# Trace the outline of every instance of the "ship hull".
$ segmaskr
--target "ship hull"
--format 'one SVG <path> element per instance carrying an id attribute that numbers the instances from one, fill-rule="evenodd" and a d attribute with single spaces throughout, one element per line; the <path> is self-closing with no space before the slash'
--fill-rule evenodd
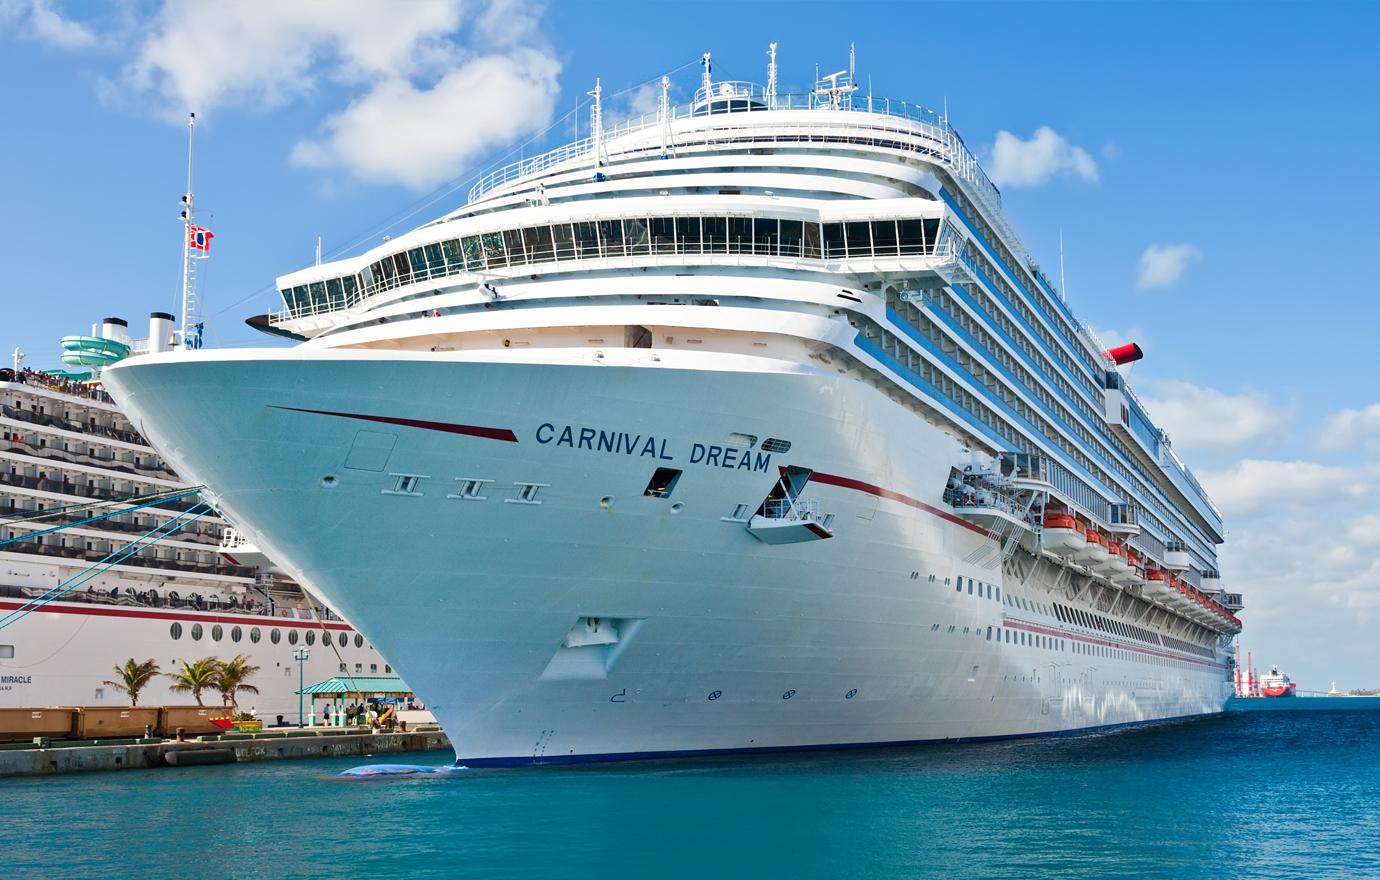
<path id="1" fill-rule="evenodd" d="M 211 494 L 271 556 L 359 627 L 435 712 L 465 765 L 504 765 L 980 739 L 1059 733 L 1220 712 L 1229 691 L 1220 658 L 1200 659 L 1071 632 L 1046 612 L 1055 586 L 1038 565 L 1024 583 L 1005 573 L 995 541 L 951 513 L 938 494 L 962 452 L 955 440 L 879 392 L 831 372 L 760 359 L 654 359 L 650 351 L 555 353 L 499 362 L 476 356 L 298 350 L 134 359 L 107 372 L 107 385 L 164 455 Z M 787 466 L 814 472 L 801 497 L 815 503 L 829 538 L 774 545 L 755 538 L 745 523 Z M 680 471 L 669 496 L 647 495 L 660 469 Z M 790 441 L 789 451 L 764 451 L 766 438 Z"/>

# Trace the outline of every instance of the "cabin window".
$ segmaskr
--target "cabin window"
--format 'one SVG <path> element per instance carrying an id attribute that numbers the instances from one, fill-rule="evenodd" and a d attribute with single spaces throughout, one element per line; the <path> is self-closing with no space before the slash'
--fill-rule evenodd
<path id="1" fill-rule="evenodd" d="M 872 255 L 872 245 L 870 231 L 870 224 L 866 222 L 849 222 L 844 224 L 848 257 L 853 258 Z"/>
<path id="2" fill-rule="evenodd" d="M 700 217 L 677 217 L 675 223 L 677 244 L 680 254 L 693 254 L 701 252 L 700 229 Z"/>
<path id="3" fill-rule="evenodd" d="M 597 224 L 591 221 L 572 223 L 577 251 L 577 257 L 582 258 L 594 258 L 600 255 Z"/>
<path id="4" fill-rule="evenodd" d="M 309 630 L 305 634 L 305 641 L 306 645 L 310 646 L 315 643 L 315 633 Z"/>
<path id="5" fill-rule="evenodd" d="M 322 634 L 322 639 L 323 645 L 328 646 L 332 646 L 332 637 L 331 632 L 327 631 Z M 343 645 L 343 641 L 341 644 Z"/>
<path id="6" fill-rule="evenodd" d="M 521 230 L 515 229 L 503 231 L 502 235 L 506 254 L 510 265 L 519 265 L 527 262 L 527 257 L 523 244 Z"/>
<path id="7" fill-rule="evenodd" d="M 297 630 L 293 629 L 288 631 L 288 643 L 291 645 L 297 645 L 299 638 L 299 634 Z"/>
<path id="8" fill-rule="evenodd" d="M 648 225 L 646 219 L 640 218 L 628 218 L 623 221 L 625 244 L 629 255 L 644 255 L 650 253 L 650 241 Z"/>
<path id="9" fill-rule="evenodd" d="M 621 220 L 605 220 L 599 222 L 599 234 L 604 244 L 605 257 L 620 257 L 625 255 L 625 251 L 622 224 Z"/>
<path id="10" fill-rule="evenodd" d="M 281 640 L 281 631 L 276 628 L 270 631 L 270 640 L 272 644 L 279 644 Z"/>
<path id="11" fill-rule="evenodd" d="M 503 237 L 501 233 L 485 233 L 482 237 L 483 250 L 486 262 L 491 267 L 507 266 L 507 258 L 505 253 Z"/>
<path id="12" fill-rule="evenodd" d="M 256 644 L 261 640 L 261 630 L 257 627 L 252 627 L 249 632 L 249 641 Z"/>
<path id="13" fill-rule="evenodd" d="M 237 643 L 241 641 L 243 633 L 242 628 L 238 626 L 234 626 L 231 630 L 231 641 Z"/>
<path id="14" fill-rule="evenodd" d="M 723 217 L 704 217 L 702 225 L 702 231 L 703 249 L 705 253 L 727 253 L 727 220 Z"/>
<path id="15" fill-rule="evenodd" d="M 896 223 L 894 220 L 871 221 L 871 229 L 874 251 L 877 256 L 894 256 L 898 254 L 898 243 Z"/>
<path id="16" fill-rule="evenodd" d="M 729 217 L 728 221 L 728 253 L 744 253 L 750 251 L 752 240 L 752 232 L 753 220 L 749 217 Z"/>
<path id="17" fill-rule="evenodd" d="M 776 255 L 779 239 L 779 221 L 774 218 L 756 218 L 754 222 L 754 253 L 760 255 Z"/>
<path id="18" fill-rule="evenodd" d="M 529 261 L 533 263 L 554 261 L 555 257 L 555 247 L 551 227 L 546 225 L 525 228 L 522 232 Z"/>
<path id="19" fill-rule="evenodd" d="M 803 232 L 803 222 L 796 220 L 781 220 L 779 226 L 779 251 L 781 255 L 796 257 L 803 255 L 801 244 Z"/>
<path id="20" fill-rule="evenodd" d="M 203 628 L 201 624 L 195 622 L 190 629 L 190 638 L 195 641 L 199 641 L 202 637 L 203 633 Z"/>
<path id="21" fill-rule="evenodd" d="M 663 254 L 675 254 L 675 226 L 673 218 L 667 217 L 653 217 L 650 222 L 651 236 L 654 253 Z"/>
<path id="22" fill-rule="evenodd" d="M 354 637 L 354 643 L 356 648 L 362 647 L 364 642 L 362 635 L 357 633 Z"/>
<path id="23" fill-rule="evenodd" d="M 170 635 L 173 640 L 177 640 L 181 638 L 183 634 L 183 625 L 179 622 L 173 622 L 170 626 Z"/>

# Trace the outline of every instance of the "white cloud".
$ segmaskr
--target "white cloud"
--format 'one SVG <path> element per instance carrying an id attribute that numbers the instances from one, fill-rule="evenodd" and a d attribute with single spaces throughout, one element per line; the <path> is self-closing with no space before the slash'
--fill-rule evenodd
<path id="1" fill-rule="evenodd" d="M 1337 452 L 1363 446 L 1372 451 L 1380 450 L 1380 402 L 1360 409 L 1343 409 L 1330 416 L 1317 436 L 1316 445 L 1319 450 L 1325 452 Z"/>
<path id="2" fill-rule="evenodd" d="M 1233 394 L 1183 381 L 1163 380 L 1150 383 L 1142 397 L 1156 423 L 1169 434 L 1176 448 L 1187 451 L 1225 449 L 1250 443 L 1276 440 L 1294 419 L 1294 407 L 1278 404 L 1263 392 L 1249 391 Z"/>
<path id="3" fill-rule="evenodd" d="M 455 176 L 475 155 L 540 127 L 551 116 L 555 101 L 559 63 L 535 49 L 518 49 L 509 54 L 477 58 L 451 69 L 430 88 L 418 88 L 404 78 L 386 79 L 358 101 L 325 122 L 322 138 L 297 142 L 291 157 L 299 165 L 321 169 L 342 168 L 364 181 L 401 184 L 418 190 Z"/>
<path id="4" fill-rule="evenodd" d="M 1067 176 L 1095 182 L 1099 175 L 1096 162 L 1086 150 L 1069 142 L 1048 126 L 1042 126 L 1027 140 L 1004 130 L 997 133 L 995 141 L 990 150 L 992 160 L 987 172 L 998 185 L 1008 187 L 1029 187 L 1043 185 L 1057 176 Z"/>
<path id="5" fill-rule="evenodd" d="M 95 33 L 87 26 L 64 16 L 51 0 L 0 0 L 0 25 L 13 25 L 18 33 L 29 39 L 60 48 L 72 50 L 94 47 L 98 42 Z"/>
<path id="6" fill-rule="evenodd" d="M 1271 514 L 1324 502 L 1336 506 L 1354 506 L 1357 502 L 1368 498 L 1372 489 L 1373 475 L 1348 468 L 1334 467 L 1307 461 L 1285 461 L 1246 459 L 1227 470 L 1202 474 L 1201 480 L 1226 519 L 1248 520 L 1261 514 Z"/>
<path id="7" fill-rule="evenodd" d="M 1168 286 L 1178 280 L 1190 263 L 1201 259 L 1201 252 L 1194 245 L 1186 243 L 1152 244 L 1146 248 L 1139 260 L 1138 285 L 1140 289 L 1145 290 Z"/>

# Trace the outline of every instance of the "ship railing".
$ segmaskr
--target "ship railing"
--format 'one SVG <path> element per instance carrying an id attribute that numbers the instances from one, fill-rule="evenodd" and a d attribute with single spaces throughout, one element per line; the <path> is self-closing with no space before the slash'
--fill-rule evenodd
<path id="1" fill-rule="evenodd" d="M 818 521 L 818 501 L 801 499 L 782 498 L 780 499 L 769 499 L 763 503 L 761 515 L 769 519 L 793 521 Z"/>
<path id="2" fill-rule="evenodd" d="M 42 516 L 42 519 L 29 519 L 25 524 L 36 531 L 60 525 L 75 523 L 95 515 L 91 512 L 75 513 L 54 513 L 23 508 L 13 505 L 0 505 L 0 516 L 26 518 Z M 173 540 L 203 544 L 218 545 L 221 539 L 219 529 L 214 525 L 197 522 L 182 526 Z M 81 527 L 93 531 L 109 531 L 145 534 L 149 526 L 120 521 L 115 517 L 109 517 L 87 524 Z M 8 527 L 13 530 L 14 524 L 0 521 L 0 527 Z"/>
<path id="3" fill-rule="evenodd" d="M 90 590 L 76 590 L 61 595 L 57 601 L 99 605 L 108 605 L 151 608 L 166 608 L 210 612 L 226 612 L 264 616 L 272 616 L 272 609 L 265 603 L 233 596 L 226 598 L 211 594 L 190 593 L 184 596 L 174 590 L 152 588 L 148 590 L 136 590 L 121 588 L 115 591 L 94 588 Z M 0 597 L 25 600 L 37 598 L 50 592 L 49 588 L 0 585 Z"/>
<path id="4" fill-rule="evenodd" d="M 0 484 L 72 496 L 113 501 L 119 501 L 129 497 L 129 493 L 123 493 L 112 490 L 86 486 L 62 480 L 54 480 L 40 477 L 0 472 Z M 164 500 L 150 505 L 162 509 L 184 511 L 189 510 L 201 503 L 194 500 Z"/>
<path id="5" fill-rule="evenodd" d="M 180 573 L 195 573 L 247 579 L 253 577 L 255 568 L 217 563 L 206 563 L 147 556 L 137 554 L 121 559 L 118 565 L 162 570 L 172 577 Z M 78 547 L 60 546 L 49 543 L 39 543 L 39 540 L 14 541 L 3 546 L 5 552 L 31 553 L 49 557 L 59 557 L 90 562 L 98 562 L 110 554 L 94 550 L 88 551 Z M 214 549 L 208 547 L 205 552 L 214 553 Z"/>
<path id="6" fill-rule="evenodd" d="M 1000 192 L 981 168 L 976 158 L 942 114 L 923 106 L 904 101 L 854 94 L 839 97 L 837 106 L 826 104 L 813 92 L 779 94 L 768 99 L 753 87 L 750 96 L 754 100 L 736 113 L 791 110 L 824 110 L 831 113 L 856 112 L 903 119 L 919 126 L 920 132 L 941 143 L 948 152 L 945 164 L 973 189 L 972 195 L 986 208 L 1000 209 Z M 507 183 L 542 172 L 574 159 L 591 158 L 594 148 L 593 137 L 586 137 L 536 156 L 507 163 L 486 173 L 470 188 L 467 198 L 470 204 Z M 616 141 L 626 136 L 660 128 L 662 120 L 659 114 L 651 113 L 629 119 L 602 130 L 602 145 L 612 158 L 616 153 Z M 694 112 L 704 104 L 697 98 L 694 103 L 671 107 L 671 119 L 707 118 Z M 731 114 L 716 114 L 707 117 L 718 121 Z M 736 94 L 712 97 L 744 97 Z M 871 127 L 857 123 L 857 129 Z"/>
<path id="7" fill-rule="evenodd" d="M 32 384 L 46 389 L 75 397 L 83 398 L 114 406 L 114 400 L 101 389 L 27 368 L 22 368 L 12 381 L 18 384 Z"/>
<path id="8" fill-rule="evenodd" d="M 74 433 L 93 435 L 137 445 L 147 446 L 146 442 L 138 433 L 105 427 L 101 425 L 77 423 L 45 413 L 40 413 L 21 409 L 6 404 L 0 406 L 0 413 L 9 418 L 45 427 L 49 427 Z"/>

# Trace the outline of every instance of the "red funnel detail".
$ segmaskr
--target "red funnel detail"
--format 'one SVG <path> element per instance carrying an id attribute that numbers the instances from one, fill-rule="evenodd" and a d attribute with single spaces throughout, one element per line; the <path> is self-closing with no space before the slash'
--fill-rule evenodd
<path id="1" fill-rule="evenodd" d="M 1112 348 L 1104 352 L 1104 355 L 1110 358 L 1119 366 L 1139 360 L 1144 357 L 1142 349 L 1137 344 L 1133 342 Z"/>

